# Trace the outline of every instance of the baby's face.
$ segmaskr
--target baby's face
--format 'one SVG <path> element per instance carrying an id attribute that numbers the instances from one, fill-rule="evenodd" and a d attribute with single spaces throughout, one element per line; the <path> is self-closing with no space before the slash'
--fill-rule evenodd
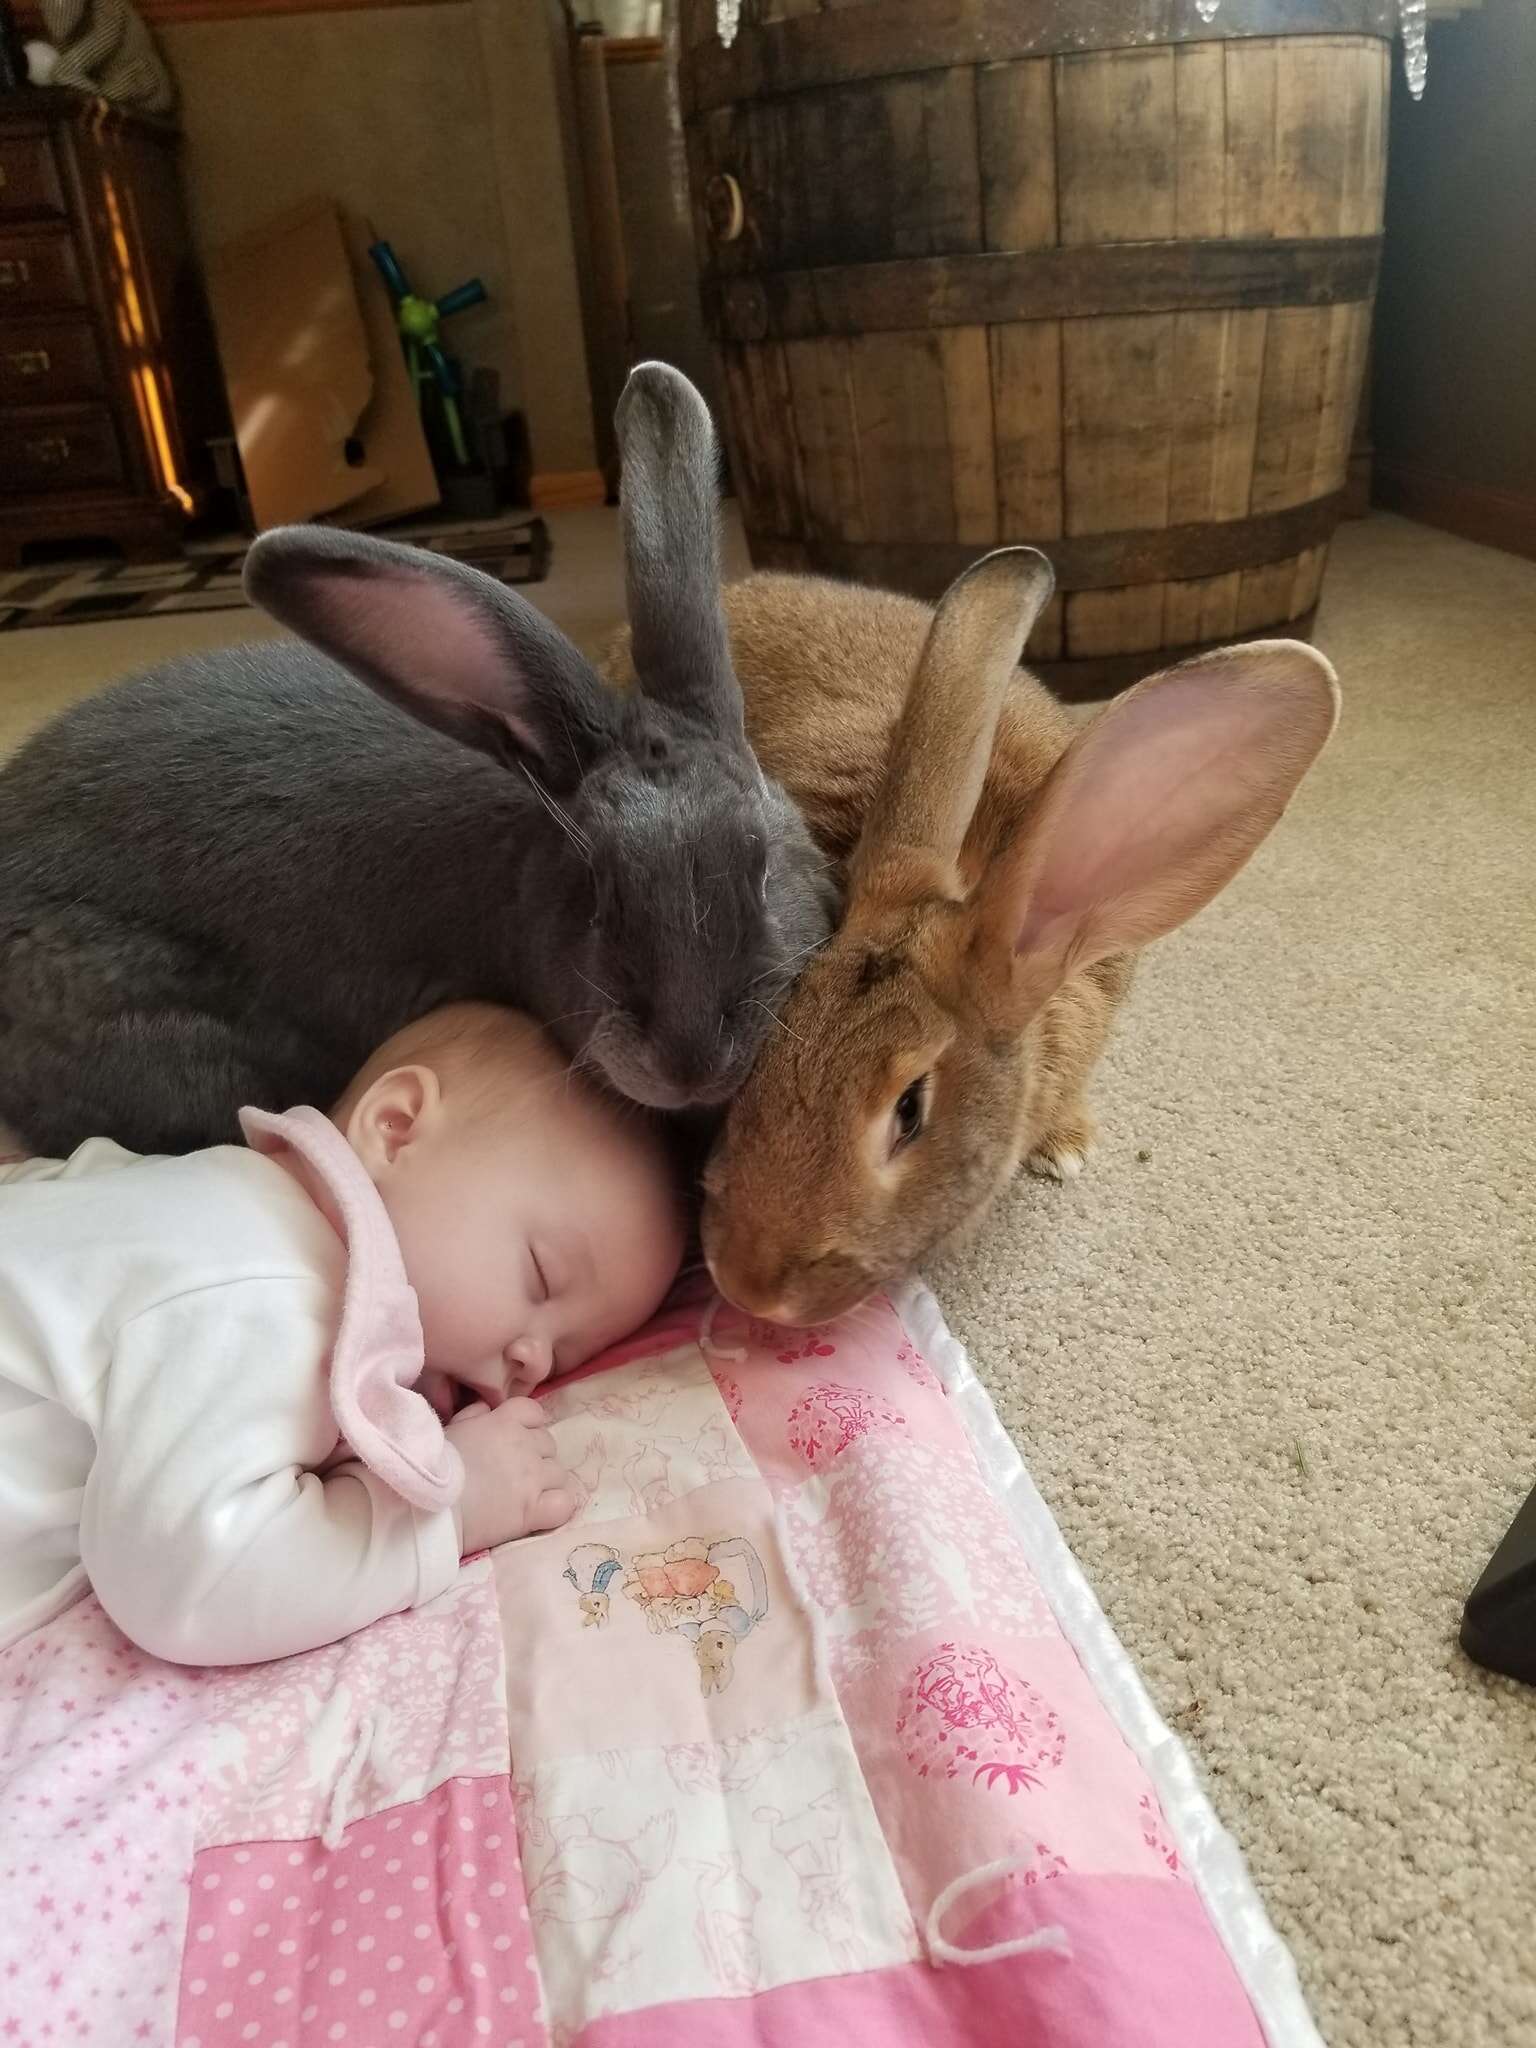
<path id="1" fill-rule="evenodd" d="M 517 1114 L 451 1115 L 405 1151 L 380 1186 L 420 1308 L 428 1367 L 445 1373 L 492 1401 L 534 1388 L 552 1373 L 571 1370 L 633 1331 L 655 1311 L 676 1274 L 683 1244 L 679 1207 L 668 1169 L 620 1113 L 561 1078 L 537 1082 L 520 1098 Z"/>

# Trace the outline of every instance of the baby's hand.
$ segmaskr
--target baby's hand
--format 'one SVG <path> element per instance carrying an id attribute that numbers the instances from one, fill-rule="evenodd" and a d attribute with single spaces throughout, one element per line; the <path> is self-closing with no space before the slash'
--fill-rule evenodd
<path id="1" fill-rule="evenodd" d="M 460 1502 L 461 1546 L 465 1555 L 529 1534 L 555 1529 L 569 1520 L 576 1508 L 576 1492 L 570 1476 L 557 1462 L 554 1442 L 537 1401 L 513 1397 L 492 1410 L 479 1405 L 466 1410 L 448 1424 L 445 1433 L 462 1457 L 466 1477 Z"/>

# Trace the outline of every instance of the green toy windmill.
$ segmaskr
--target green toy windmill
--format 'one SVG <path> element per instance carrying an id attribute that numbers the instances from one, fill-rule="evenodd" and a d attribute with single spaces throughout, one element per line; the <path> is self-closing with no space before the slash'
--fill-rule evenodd
<path id="1" fill-rule="evenodd" d="M 442 320 L 487 300 L 488 294 L 482 280 L 476 276 L 433 302 L 413 293 L 391 246 L 382 240 L 371 245 L 369 252 L 390 292 L 409 370 L 425 416 L 429 387 L 435 387 L 438 405 L 456 465 L 467 470 L 471 462 L 458 402 L 461 384 L 457 365 L 444 351 L 439 340 Z"/>

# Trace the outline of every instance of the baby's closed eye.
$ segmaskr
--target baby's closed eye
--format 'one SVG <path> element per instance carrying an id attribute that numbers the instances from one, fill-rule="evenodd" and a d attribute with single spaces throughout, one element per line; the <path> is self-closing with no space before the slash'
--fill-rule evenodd
<path id="1" fill-rule="evenodd" d="M 541 1303 L 550 1299 L 553 1292 L 546 1269 L 536 1248 L 531 1244 L 527 1248 L 527 1259 L 531 1277 L 528 1290 L 531 1301 Z"/>

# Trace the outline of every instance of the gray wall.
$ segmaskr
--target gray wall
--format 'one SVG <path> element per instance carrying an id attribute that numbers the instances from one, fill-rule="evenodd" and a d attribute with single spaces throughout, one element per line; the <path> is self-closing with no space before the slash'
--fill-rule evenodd
<path id="1" fill-rule="evenodd" d="M 1385 250 L 1376 329 L 1373 425 L 1379 471 L 1412 487 L 1415 471 L 1529 502 L 1536 534 L 1536 5 L 1530 0 L 1485 0 L 1480 10 L 1432 27 L 1426 94 L 1415 104 L 1397 75 L 1392 108 Z M 1425 502 L 1403 504 L 1403 509 L 1434 517 Z"/>

